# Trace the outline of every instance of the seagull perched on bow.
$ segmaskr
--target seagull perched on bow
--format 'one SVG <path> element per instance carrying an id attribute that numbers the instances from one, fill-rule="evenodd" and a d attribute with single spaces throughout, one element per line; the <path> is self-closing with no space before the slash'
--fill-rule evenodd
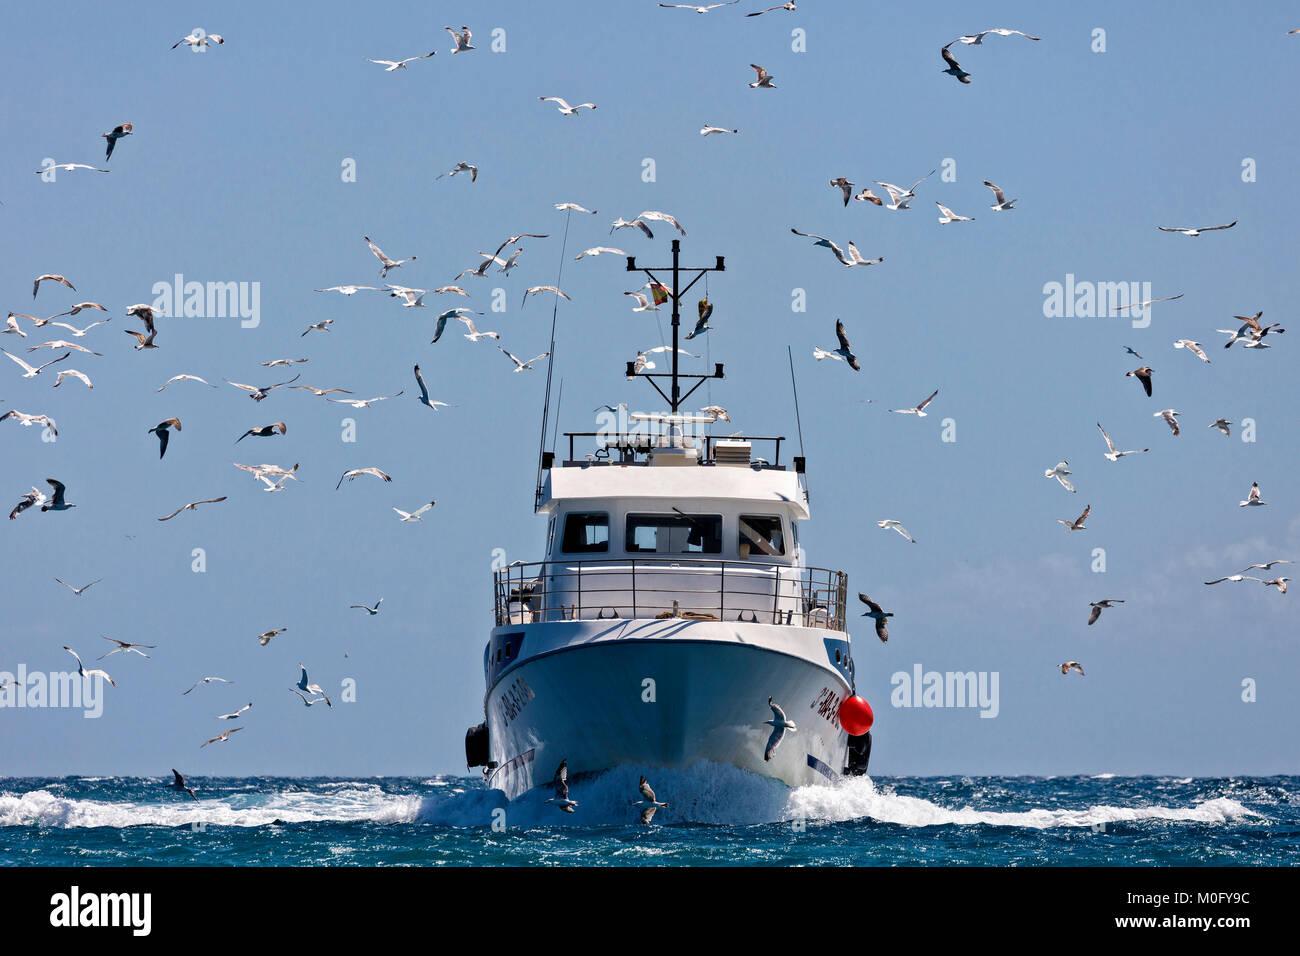
<path id="1" fill-rule="evenodd" d="M 376 603 L 373 608 L 365 605 L 351 605 L 349 609 L 360 609 L 366 611 L 369 616 L 376 616 L 380 606 L 382 604 L 383 598 L 381 597 Z"/>
<path id="2" fill-rule="evenodd" d="M 764 750 L 764 761 L 770 761 L 787 732 L 793 733 L 797 731 L 795 723 L 789 720 L 781 707 L 774 702 L 774 698 L 770 696 L 768 700 L 768 705 L 771 709 L 774 718 L 763 723 L 773 727 L 773 731 L 769 737 Z"/>
<path id="3" fill-rule="evenodd" d="M 925 399 L 916 406 L 912 408 L 896 409 L 891 409 L 888 411 L 905 414 L 914 414 L 920 417 L 925 417 L 928 413 L 924 410 L 937 394 L 938 388 Z"/>
<path id="4" fill-rule="evenodd" d="M 269 424 L 249 429 L 238 438 L 236 443 L 238 443 L 248 436 L 260 437 L 271 437 L 278 432 L 281 436 L 287 434 L 287 424 L 284 422 L 276 422 Z"/>
<path id="5" fill-rule="evenodd" d="M 1152 417 L 1162 417 L 1172 430 L 1174 437 L 1180 436 L 1180 427 L 1177 418 L 1181 413 L 1171 409 L 1166 409 L 1154 413 Z"/>
<path id="6" fill-rule="evenodd" d="M 776 88 L 773 82 L 773 76 L 764 68 L 755 64 L 750 64 L 751 68 L 755 70 L 757 75 L 757 80 L 748 84 L 748 88 L 757 88 L 772 89 Z"/>
<path id="7" fill-rule="evenodd" d="M 117 140 L 132 134 L 132 124 L 128 122 L 115 127 L 108 133 L 100 135 L 107 140 L 106 161 L 110 159 L 115 147 Z"/>
<path id="8" fill-rule="evenodd" d="M 205 499 L 189 503 L 179 508 L 167 516 L 156 519 L 159 521 L 167 521 L 184 511 L 189 510 L 196 510 L 198 504 L 213 503 L 218 503 L 226 500 L 228 496 L 222 496 L 212 499 Z"/>
<path id="9" fill-rule="evenodd" d="M 1098 620 L 1104 608 L 1109 608 L 1118 603 L 1126 603 L 1121 599 L 1105 599 L 1095 602 L 1090 602 L 1091 612 L 1087 623 L 1090 627 Z"/>
<path id="10" fill-rule="evenodd" d="M 852 348 L 847 338 L 846 330 L 842 320 L 837 319 L 835 330 L 839 343 L 838 348 L 828 351 L 814 345 L 814 357 L 819 361 L 828 357 L 847 362 L 850 368 L 856 371 L 860 371 L 861 367 L 857 356 L 853 353 Z"/>
<path id="11" fill-rule="evenodd" d="M 533 364 L 549 356 L 549 352 L 543 353 L 525 362 L 521 361 L 511 353 L 500 346 L 497 348 L 504 353 L 516 366 L 512 371 L 516 373 L 531 369 Z"/>
<path id="12" fill-rule="evenodd" d="M 252 399 L 256 402 L 260 402 L 268 396 L 270 391 L 297 381 L 302 376 L 300 374 L 289 380 L 264 387 L 257 387 L 225 380 L 229 384 L 233 386 L 249 392 Z"/>
<path id="13" fill-rule="evenodd" d="M 995 211 L 1007 211 L 1012 210 L 1017 199 L 1007 200 L 1001 188 L 989 181 L 985 180 L 983 184 L 992 190 L 995 198 L 995 204 L 989 207 Z"/>
<path id="14" fill-rule="evenodd" d="M 459 173 L 468 172 L 471 174 L 471 183 L 476 182 L 478 170 L 478 166 L 462 161 L 456 163 L 455 167 L 449 171 L 440 175 L 435 179 L 440 179 L 446 176 L 453 177 Z"/>
<path id="15" fill-rule="evenodd" d="M 169 442 L 170 429 L 174 427 L 178 433 L 182 430 L 182 425 L 179 418 L 174 417 L 160 423 L 147 431 L 156 435 L 159 441 L 159 454 L 160 460 L 164 455 Z"/>
<path id="16" fill-rule="evenodd" d="M 917 543 L 916 539 L 911 536 L 898 520 L 891 519 L 884 519 L 876 522 L 877 526 L 883 530 L 894 530 L 912 543 Z"/>
<path id="17" fill-rule="evenodd" d="M 304 665 L 300 662 L 300 676 L 297 685 L 298 690 L 302 691 L 309 694 L 317 694 L 324 699 L 328 706 L 332 708 L 332 703 L 319 684 L 309 683 L 308 679 L 308 675 Z"/>
<path id="18" fill-rule="evenodd" d="M 860 592 L 858 596 L 860 601 L 869 609 L 861 615 L 874 619 L 876 634 L 882 643 L 886 643 L 888 639 L 887 619 L 894 616 L 893 612 L 884 612 L 882 607 L 866 595 Z"/>
<path id="19" fill-rule="evenodd" d="M 370 62 L 385 66 L 385 72 L 392 72 L 399 69 L 407 69 L 406 63 L 417 61 L 436 55 L 436 51 L 432 51 L 426 54 L 397 61 L 379 59 L 365 58 Z"/>
<path id="20" fill-rule="evenodd" d="M 1050 478 L 1054 478 L 1068 491 L 1072 493 L 1077 491 L 1067 477 L 1073 473 L 1068 470 L 1068 461 L 1063 460 L 1056 465 L 1051 469 L 1045 470 L 1045 477 Z"/>
<path id="21" fill-rule="evenodd" d="M 63 649 L 71 654 L 77 661 L 79 674 L 83 679 L 95 676 L 102 677 L 109 682 L 111 686 L 116 686 L 115 681 L 110 677 L 106 671 L 99 669 L 89 669 L 85 668 L 79 656 L 73 649 L 68 646 L 64 645 Z"/>
<path id="22" fill-rule="evenodd" d="M 370 466 L 368 467 L 349 470 L 344 472 L 336 486 L 336 491 L 340 488 L 343 480 L 352 481 L 363 475 L 371 475 L 381 479 L 385 482 L 391 482 L 393 478 L 376 467 Z"/>
<path id="23" fill-rule="evenodd" d="M 392 508 L 399 516 L 400 521 L 405 522 L 423 522 L 422 515 L 433 507 L 437 502 L 431 501 L 415 511 L 409 513 L 395 507 Z"/>
<path id="24" fill-rule="evenodd" d="M 963 84 L 969 85 L 971 81 L 970 78 L 971 74 L 963 70 L 960 64 L 949 50 L 951 43 L 941 48 L 941 56 L 948 67 L 940 72 L 953 76 Z"/>
<path id="25" fill-rule="evenodd" d="M 452 35 L 455 46 L 451 52 L 453 54 L 477 49 L 469 43 L 472 37 L 470 29 L 466 26 L 462 26 L 459 32 L 449 26 L 443 28 Z"/>
<path id="26" fill-rule="evenodd" d="M 1085 507 L 1083 512 L 1078 518 L 1073 520 L 1061 519 L 1055 519 L 1060 523 L 1066 526 L 1067 533 L 1071 533 L 1079 530 L 1086 530 L 1084 523 L 1088 517 L 1091 509 L 1090 504 Z"/>
<path id="27" fill-rule="evenodd" d="M 1179 233 L 1191 237 L 1195 237 L 1204 232 L 1230 229 L 1236 225 L 1237 221 L 1235 220 L 1229 224 L 1207 227 L 1188 228 L 1186 227 L 1156 227 L 1161 231 Z"/>
<path id="28" fill-rule="evenodd" d="M 661 808 L 668 808 L 669 804 L 665 802 L 660 802 L 656 800 L 655 794 L 645 776 L 641 774 L 638 788 L 642 798 L 640 801 L 634 801 L 630 804 L 640 810 L 640 823 L 648 826 L 657 810 Z"/>
<path id="29" fill-rule="evenodd" d="M 1104 457 L 1113 462 L 1118 460 L 1123 457 L 1128 455 L 1149 452 L 1148 448 L 1138 450 L 1118 451 L 1110 437 L 1098 422 L 1097 426 L 1101 432 L 1109 450 Z"/>
<path id="30" fill-rule="evenodd" d="M 142 648 L 155 649 L 156 645 L 129 642 L 101 635 L 104 639 L 118 645 L 104 654 L 97 660 L 102 660 L 106 657 L 116 653 L 122 652 L 135 653 L 149 660 L 150 656 L 137 649 Z"/>
<path id="31" fill-rule="evenodd" d="M 1261 501 L 1259 487 L 1257 482 L 1253 482 L 1247 499 L 1239 502 L 1239 506 L 1244 507 L 1264 506 L 1268 503 L 1262 500 Z M 46 510 L 44 506 L 41 510 Z"/>
<path id="32" fill-rule="evenodd" d="M 399 260 L 394 260 L 385 253 L 374 243 L 367 236 L 362 237 L 378 260 L 380 261 L 382 266 L 380 274 L 380 278 L 386 278 L 388 272 L 392 269 L 400 267 L 406 263 L 417 260 L 418 256 L 413 256 Z"/>
<path id="33" fill-rule="evenodd" d="M 556 103 L 559 111 L 562 115 L 571 116 L 575 116 L 579 115 L 579 111 L 585 108 L 593 110 L 597 108 L 595 104 L 589 102 L 580 104 L 576 106 L 570 106 L 566 100 L 560 97 L 539 97 L 539 101 L 550 101 Z"/>

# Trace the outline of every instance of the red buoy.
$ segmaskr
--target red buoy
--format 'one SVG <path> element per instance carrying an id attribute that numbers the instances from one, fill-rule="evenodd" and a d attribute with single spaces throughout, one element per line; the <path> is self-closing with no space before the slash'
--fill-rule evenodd
<path id="1" fill-rule="evenodd" d="M 860 736 L 870 732 L 874 722 L 874 715 L 871 707 L 865 699 L 857 695 L 847 698 L 839 705 L 838 716 L 841 727 L 849 734 L 853 736 Z"/>

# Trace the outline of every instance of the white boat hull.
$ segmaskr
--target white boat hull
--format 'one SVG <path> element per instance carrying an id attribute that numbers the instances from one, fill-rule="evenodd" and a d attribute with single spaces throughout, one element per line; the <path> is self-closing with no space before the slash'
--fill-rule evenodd
<path id="1" fill-rule="evenodd" d="M 846 766 L 847 736 L 838 723 L 838 703 L 852 693 L 848 677 L 848 636 L 822 628 L 704 621 L 640 619 L 531 624 L 496 627 L 487 654 L 489 689 L 485 700 L 492 770 L 487 783 L 512 799 L 533 788 L 549 785 L 561 760 L 567 760 L 570 778 L 630 764 L 684 769 L 702 760 L 731 765 L 796 786 L 833 781 Z M 797 727 L 786 734 L 769 761 L 763 758 L 771 731 L 770 695 Z"/>

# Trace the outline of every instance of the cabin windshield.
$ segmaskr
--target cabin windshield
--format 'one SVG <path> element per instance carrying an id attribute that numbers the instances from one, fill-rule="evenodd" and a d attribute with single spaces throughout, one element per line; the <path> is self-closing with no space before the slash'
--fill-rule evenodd
<path id="1" fill-rule="evenodd" d="M 739 532 L 738 550 L 742 557 L 772 557 L 784 555 L 785 551 L 781 519 L 776 516 L 741 515 L 738 522 Z"/>
<path id="2" fill-rule="evenodd" d="M 631 554 L 644 553 L 669 554 L 720 554 L 722 549 L 722 519 L 720 515 L 650 514 L 628 514 L 626 521 L 626 551 Z"/>
<path id="3" fill-rule="evenodd" d="M 562 540 L 562 552 L 569 554 L 592 553 L 603 553 L 609 551 L 609 514 L 603 513 L 570 513 L 566 515 Z"/>

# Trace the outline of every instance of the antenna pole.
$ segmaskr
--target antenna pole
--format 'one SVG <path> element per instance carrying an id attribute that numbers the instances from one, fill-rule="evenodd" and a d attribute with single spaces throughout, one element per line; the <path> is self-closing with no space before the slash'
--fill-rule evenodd
<path id="1" fill-rule="evenodd" d="M 680 243 L 679 239 L 673 239 L 671 248 L 673 261 L 672 270 L 673 277 L 672 284 L 673 294 L 672 329 L 672 364 L 671 413 L 677 414 L 680 403 L 679 370 L 679 353 L 680 297 L 676 293 L 679 282 L 679 263 Z"/>

